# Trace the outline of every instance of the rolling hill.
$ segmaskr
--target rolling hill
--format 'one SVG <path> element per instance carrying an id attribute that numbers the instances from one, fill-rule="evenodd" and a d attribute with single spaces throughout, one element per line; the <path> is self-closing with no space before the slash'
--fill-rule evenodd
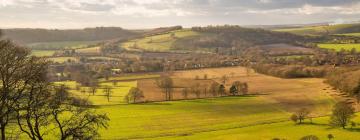
<path id="1" fill-rule="evenodd" d="M 310 26 L 306 26 L 294 28 L 289 28 L 275 29 L 272 31 L 287 32 L 302 35 L 317 35 L 336 34 L 343 34 L 356 33 L 360 32 L 360 24 L 340 24 L 336 25 L 328 25 Z"/>

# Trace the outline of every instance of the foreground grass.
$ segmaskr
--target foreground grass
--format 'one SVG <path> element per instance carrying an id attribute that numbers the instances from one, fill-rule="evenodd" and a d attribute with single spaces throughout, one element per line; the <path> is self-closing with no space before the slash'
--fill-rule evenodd
<path id="1" fill-rule="evenodd" d="M 308 120 L 307 124 L 297 125 L 292 122 L 288 121 L 269 124 L 263 124 L 233 129 L 224 130 L 193 134 L 188 136 L 179 136 L 165 137 L 161 139 L 228 139 L 226 140 L 233 139 L 242 139 L 246 140 L 251 139 L 266 140 L 270 140 L 274 138 L 284 139 L 291 140 L 295 140 L 299 139 L 304 136 L 309 135 L 316 135 L 322 140 L 328 139 L 327 136 L 328 134 L 332 134 L 336 140 L 351 140 L 360 139 L 360 127 L 344 129 L 338 128 L 332 128 L 328 125 L 329 117 L 322 117 L 313 119 L 313 124 L 310 124 Z M 360 119 L 360 117 L 357 117 L 356 119 L 357 123 Z"/>
<path id="2" fill-rule="evenodd" d="M 358 51 L 360 51 L 360 44 L 319 44 L 317 45 L 321 48 L 330 49 L 337 51 L 341 51 L 343 49 L 347 51 L 349 51 L 353 49 L 354 48 Z"/>
<path id="3" fill-rule="evenodd" d="M 157 138 L 165 136 L 179 136 L 195 133 L 220 130 L 225 129 L 236 128 L 240 126 L 245 126 L 282 120 L 286 120 L 288 118 L 289 114 L 280 109 L 276 104 L 272 104 L 264 101 L 260 98 L 254 97 L 225 97 L 223 98 L 194 100 L 152 103 L 145 104 L 131 105 L 99 106 L 98 111 L 107 113 L 111 119 L 109 129 L 100 131 L 103 139 L 128 139 Z"/>

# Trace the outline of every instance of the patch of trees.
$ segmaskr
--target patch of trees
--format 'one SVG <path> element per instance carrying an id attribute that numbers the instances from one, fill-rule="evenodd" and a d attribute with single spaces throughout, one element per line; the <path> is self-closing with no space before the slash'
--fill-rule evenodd
<path id="1" fill-rule="evenodd" d="M 24 43 L 48 42 L 71 41 L 87 41 L 102 40 L 121 39 L 138 36 L 141 35 L 138 33 L 130 30 L 126 30 L 118 27 L 99 27 L 95 28 L 87 28 L 80 30 L 60 30 L 54 29 L 56 30 L 38 29 L 5 29 L 4 32 L 5 37 L 17 41 L 15 42 Z"/>
<path id="2" fill-rule="evenodd" d="M 260 73 L 274 76 L 278 77 L 287 78 L 297 78 L 316 77 L 322 77 L 326 75 L 327 71 L 332 68 L 326 67 L 312 67 L 301 65 L 286 65 L 266 64 L 255 64 L 257 65 L 252 65 L 252 67 L 256 72 Z"/>
<path id="3" fill-rule="evenodd" d="M 333 71 L 326 76 L 326 82 L 335 88 L 349 95 L 350 96 L 355 97 L 359 102 L 360 100 L 360 70 L 356 67 L 352 67 L 354 68 L 348 67 L 350 68 L 340 68 L 336 70 Z"/>
<path id="4" fill-rule="evenodd" d="M 13 138 L 7 133 L 11 131 L 10 125 L 21 131 L 26 136 L 30 139 L 37 139 L 42 140 L 46 135 L 57 134 L 53 136 L 63 140 L 68 139 L 93 139 L 98 136 L 98 129 L 107 127 L 107 123 L 110 119 L 104 114 L 99 114 L 93 111 L 89 106 L 90 104 L 85 100 L 72 97 L 69 94 L 66 87 L 62 85 L 59 86 L 50 84 L 46 78 L 48 64 L 44 59 L 30 56 L 30 51 L 16 45 L 10 41 L 6 40 L 0 40 L 0 53 L 2 57 L 0 57 L 0 78 L 1 82 L 0 91 L 1 96 L 0 101 L 0 130 L 2 140 Z M 55 129 L 49 129 L 50 126 Z"/>
<path id="5" fill-rule="evenodd" d="M 184 27 L 180 26 L 175 26 L 171 27 L 164 27 L 158 28 L 148 31 L 143 35 L 146 36 L 151 36 L 156 35 L 167 34 L 172 31 L 179 30 L 180 30 Z"/>

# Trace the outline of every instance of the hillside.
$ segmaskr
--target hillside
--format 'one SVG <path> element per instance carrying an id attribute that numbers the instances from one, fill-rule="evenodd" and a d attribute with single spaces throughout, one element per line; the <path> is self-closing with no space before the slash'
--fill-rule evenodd
<path id="1" fill-rule="evenodd" d="M 58 29 L 53 30 L 43 29 L 4 29 L 3 31 L 5 38 L 9 38 L 19 43 L 28 44 L 32 43 L 45 42 L 50 42 L 73 41 L 91 41 L 102 40 L 121 39 L 125 39 L 140 35 L 142 34 L 136 31 L 127 30 L 117 27 L 99 27 L 95 28 L 76 29 L 70 30 L 56 30 Z"/>
<path id="2" fill-rule="evenodd" d="M 341 34 L 356 33 L 360 32 L 360 24 L 340 24 L 336 25 L 329 25 L 311 26 L 306 26 L 295 28 L 289 28 L 275 29 L 272 31 L 287 32 L 302 35 L 317 35 L 336 34 Z"/>

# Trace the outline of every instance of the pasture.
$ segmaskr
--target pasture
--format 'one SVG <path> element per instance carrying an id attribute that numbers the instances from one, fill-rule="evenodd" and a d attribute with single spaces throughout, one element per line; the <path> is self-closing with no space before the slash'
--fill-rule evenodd
<path id="1" fill-rule="evenodd" d="M 286 32 L 302 35 L 321 35 L 330 34 L 349 33 L 355 32 L 358 30 L 355 28 L 358 28 L 359 24 L 339 24 L 335 25 L 328 25 L 314 26 L 296 27 L 292 28 L 276 29 L 273 31 Z"/>
<path id="2" fill-rule="evenodd" d="M 340 51 L 343 49 L 346 51 L 350 51 L 354 48 L 357 50 L 355 51 L 360 51 L 360 44 L 319 44 L 317 45 L 321 48 L 327 49 L 331 49 L 339 52 Z"/>
<path id="3" fill-rule="evenodd" d="M 122 47 L 128 50 L 141 50 L 152 51 L 163 52 L 170 51 L 172 48 L 173 43 L 177 40 L 177 39 L 182 38 L 190 37 L 199 35 L 199 33 L 189 30 L 176 30 L 178 31 L 173 31 L 165 34 L 150 36 L 144 38 L 132 40 L 121 44 L 121 48 Z"/>

